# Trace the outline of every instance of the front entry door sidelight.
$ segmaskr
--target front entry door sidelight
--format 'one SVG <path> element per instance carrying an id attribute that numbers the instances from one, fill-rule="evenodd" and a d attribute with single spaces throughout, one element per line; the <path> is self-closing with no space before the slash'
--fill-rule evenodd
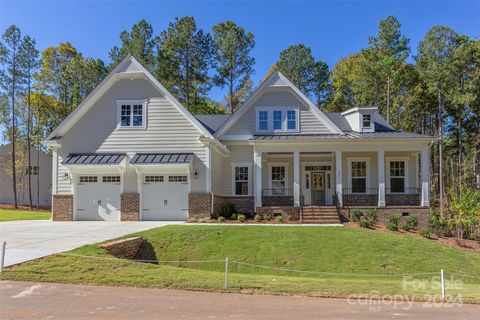
<path id="1" fill-rule="evenodd" d="M 325 205 L 325 173 L 323 172 L 313 172 L 311 175 L 312 182 L 311 184 L 312 188 L 311 189 L 311 193 L 312 205 Z"/>

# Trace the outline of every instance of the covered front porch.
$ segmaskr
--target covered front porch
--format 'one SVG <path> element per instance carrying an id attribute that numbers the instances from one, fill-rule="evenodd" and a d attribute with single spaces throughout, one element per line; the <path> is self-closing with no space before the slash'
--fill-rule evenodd
<path id="1" fill-rule="evenodd" d="M 395 146 L 389 149 L 373 150 L 360 146 L 346 148 L 338 145 L 327 150 L 328 146 L 288 145 L 255 145 L 254 154 L 254 197 L 255 209 L 263 207 L 298 207 L 321 206 L 356 207 L 366 206 L 385 207 L 429 207 L 429 187 L 428 148 L 413 150 L 405 146 Z"/>

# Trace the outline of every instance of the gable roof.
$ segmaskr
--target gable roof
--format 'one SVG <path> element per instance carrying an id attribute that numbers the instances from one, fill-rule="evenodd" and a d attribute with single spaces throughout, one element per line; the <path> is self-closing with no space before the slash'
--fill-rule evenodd
<path id="1" fill-rule="evenodd" d="M 212 134 L 216 132 L 231 116 L 232 115 L 226 114 L 203 114 L 201 115 L 194 115 L 194 117 L 198 119 Z"/>
<path id="2" fill-rule="evenodd" d="M 281 72 L 277 70 L 267 77 L 267 79 L 260 85 L 240 108 L 216 131 L 215 136 L 219 137 L 227 131 L 235 122 L 239 120 L 252 105 L 255 100 L 270 86 L 283 87 L 289 87 L 296 93 L 301 100 L 303 100 L 312 113 L 334 134 L 344 134 L 323 112 L 288 79 Z"/>
<path id="3" fill-rule="evenodd" d="M 116 80 L 123 77 L 132 78 L 140 76 L 145 76 L 159 92 L 160 92 L 188 119 L 194 126 L 198 128 L 200 132 L 211 139 L 216 140 L 212 133 L 197 120 L 164 86 L 129 53 L 107 76 L 82 102 L 78 107 L 74 110 L 51 132 L 45 140 L 48 145 L 48 142 L 62 137 L 78 121 L 92 108 L 97 100 L 106 93 L 109 88 L 114 84 Z"/>

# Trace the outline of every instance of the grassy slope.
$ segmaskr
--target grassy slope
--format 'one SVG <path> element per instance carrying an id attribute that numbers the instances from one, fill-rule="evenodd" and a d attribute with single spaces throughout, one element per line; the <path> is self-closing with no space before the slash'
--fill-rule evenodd
<path id="1" fill-rule="evenodd" d="M 171 226 L 138 233 L 149 240 L 159 260 L 224 259 L 226 255 L 232 260 L 306 270 L 363 273 L 411 273 L 436 271 L 442 266 L 451 272 L 471 274 L 479 274 L 480 255 L 439 245 L 427 240 L 391 234 L 354 229 L 302 227 L 251 227 Z M 223 290 L 223 272 L 224 263 L 188 264 L 188 268 L 131 262 L 118 259 L 113 259 L 95 245 L 90 245 L 72 251 L 76 254 L 111 258 L 107 259 L 89 259 L 82 257 L 63 255 L 49 257 L 10 268 L 0 275 L 2 279 L 141 286 L 148 287 L 165 287 L 212 290 Z M 402 277 L 331 276 L 280 272 L 243 266 L 239 267 L 232 263 L 230 267 L 230 289 L 279 293 L 301 293 L 330 296 L 343 296 L 377 291 L 383 294 L 409 294 L 420 300 L 425 299 L 425 294 L 438 294 L 438 288 L 402 288 Z M 480 281 L 461 279 L 466 282 L 461 290 L 447 290 L 449 294 L 461 293 L 464 300 L 480 303 Z M 152 258 L 151 252 L 143 258 Z M 419 276 L 415 279 L 421 279 L 427 276 Z"/>
<path id="2" fill-rule="evenodd" d="M 10 209 L 0 209 L 0 221 L 26 220 L 47 220 L 51 218 L 51 213 L 49 212 L 39 211 L 20 210 Z"/>

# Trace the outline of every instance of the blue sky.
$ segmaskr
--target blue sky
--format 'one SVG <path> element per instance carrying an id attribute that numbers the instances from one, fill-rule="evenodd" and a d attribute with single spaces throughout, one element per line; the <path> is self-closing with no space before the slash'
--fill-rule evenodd
<path id="1" fill-rule="evenodd" d="M 256 2 L 250 1 L 196 2 L 128 1 L 37 1 L 33 2 L 19 1 L 12 2 L 0 0 L 0 33 L 12 24 L 16 24 L 25 33 L 36 39 L 39 49 L 44 49 L 62 42 L 69 41 L 86 56 L 98 58 L 108 61 L 108 52 L 115 45 L 120 45 L 119 36 L 120 32 L 131 28 L 132 24 L 145 17 L 153 26 L 156 34 L 160 33 L 177 16 L 194 16 L 199 27 L 209 31 L 214 24 L 230 19 L 256 35 L 256 46 L 252 53 L 256 60 L 254 79 L 256 83 L 264 76 L 270 67 L 277 59 L 280 51 L 293 44 L 303 43 L 311 47 L 315 58 L 325 60 L 331 68 L 340 58 L 356 52 L 368 45 L 368 36 L 376 34 L 379 21 L 389 15 L 397 16 L 402 25 L 402 32 L 411 39 L 412 52 L 415 52 L 418 43 L 432 26 L 442 24 L 450 27 L 460 33 L 476 38 L 480 38 L 480 1 L 461 2 L 405 1 L 370 1 L 366 2 L 326 1 L 293 2 L 277 1 Z M 209 96 L 220 101 L 227 89 L 214 88 Z"/>

